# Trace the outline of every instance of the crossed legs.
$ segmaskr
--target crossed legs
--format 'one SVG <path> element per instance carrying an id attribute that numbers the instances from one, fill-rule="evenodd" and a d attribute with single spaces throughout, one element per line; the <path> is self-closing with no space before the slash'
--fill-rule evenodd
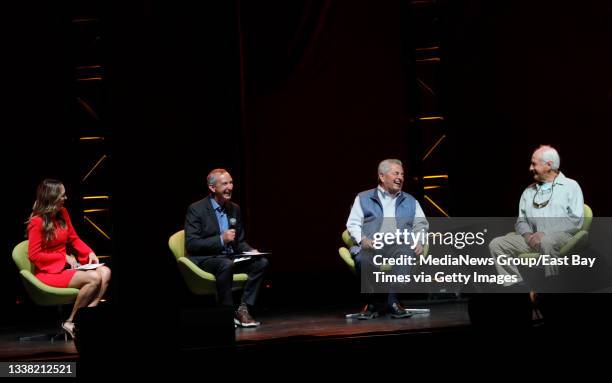
<path id="1" fill-rule="evenodd" d="M 80 289 L 70 315 L 67 320 L 67 322 L 72 322 L 77 311 L 82 307 L 94 307 L 99 303 L 107 289 L 111 276 L 111 272 L 109 268 L 105 266 L 102 266 L 94 270 L 82 271 L 77 271 L 72 278 L 68 286 L 68 287 Z"/>

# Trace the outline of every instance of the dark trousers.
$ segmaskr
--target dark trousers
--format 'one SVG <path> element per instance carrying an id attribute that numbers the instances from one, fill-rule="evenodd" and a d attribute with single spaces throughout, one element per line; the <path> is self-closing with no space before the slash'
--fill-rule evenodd
<path id="1" fill-rule="evenodd" d="M 233 280 L 233 275 L 239 273 L 246 273 L 248 277 L 242 296 L 241 302 L 245 303 L 251 306 L 255 304 L 257 294 L 265 272 L 268 267 L 268 260 L 264 257 L 253 257 L 248 260 L 234 263 L 232 258 L 228 256 L 215 256 L 211 257 L 190 257 L 201 269 L 214 275 L 216 279 L 216 285 L 219 304 L 233 306 L 232 290 Z"/>
<path id="2" fill-rule="evenodd" d="M 363 287 L 361 295 L 362 303 L 367 303 L 369 304 L 378 303 L 372 285 L 373 281 L 371 276 L 373 271 L 379 271 L 379 267 L 373 263 L 373 259 L 374 255 L 379 254 L 389 257 L 397 257 L 403 254 L 414 255 L 414 252 L 406 246 L 388 245 L 382 250 L 372 250 L 374 249 L 363 250 L 354 257 L 356 274 L 361 281 Z M 411 270 L 410 266 L 404 265 L 395 265 L 386 273 L 395 275 L 404 274 L 409 274 Z M 386 305 L 390 306 L 394 303 L 398 303 L 398 294 L 392 287 L 387 293 Z"/>

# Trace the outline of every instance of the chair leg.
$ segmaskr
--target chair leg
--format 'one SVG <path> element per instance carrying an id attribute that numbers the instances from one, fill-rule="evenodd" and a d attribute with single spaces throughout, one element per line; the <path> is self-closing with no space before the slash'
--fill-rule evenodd
<path id="1" fill-rule="evenodd" d="M 64 319 L 63 306 L 59 304 L 58 309 L 58 314 L 60 321 L 60 329 Z M 64 341 L 67 342 L 68 342 L 68 333 L 62 329 L 58 334 L 59 335 L 63 334 L 64 336 Z"/>
<path id="2" fill-rule="evenodd" d="M 68 336 L 66 332 L 64 331 L 58 331 L 56 334 L 51 336 L 51 342 L 54 343 L 56 339 L 61 338 L 63 334 L 64 342 L 68 342 Z"/>
<path id="3" fill-rule="evenodd" d="M 18 337 L 19 342 L 36 341 L 49 341 L 53 343 L 58 339 L 60 339 L 63 334 L 64 342 L 68 342 L 68 336 L 66 332 L 62 330 L 58 330 L 54 333 L 48 334 L 39 334 L 28 336 L 22 336 Z M 57 308 L 59 320 L 60 325 L 63 320 L 63 308 L 60 304 Z"/>
<path id="4" fill-rule="evenodd" d="M 45 334 L 35 334 L 37 335 L 26 336 L 22 336 L 18 337 L 18 341 L 20 342 L 37 341 L 44 341 L 44 340 L 48 341 L 53 339 L 53 335 Z"/>
<path id="5" fill-rule="evenodd" d="M 18 342 L 41 341 L 49 341 L 53 343 L 63 335 L 64 337 L 64 341 L 67 342 L 68 338 L 66 333 L 62 331 L 58 331 L 50 334 L 38 334 L 27 336 L 22 336 L 18 337 Z"/>
<path id="6" fill-rule="evenodd" d="M 538 300 L 537 293 L 533 290 L 532 289 L 529 293 L 530 300 L 532 305 L 532 316 L 533 320 L 537 320 L 538 321 L 543 319 L 543 318 L 538 306 Z"/>

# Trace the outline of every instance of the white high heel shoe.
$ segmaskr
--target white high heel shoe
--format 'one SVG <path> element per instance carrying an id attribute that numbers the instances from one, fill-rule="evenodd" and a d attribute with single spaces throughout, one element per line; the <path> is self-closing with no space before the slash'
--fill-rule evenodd
<path id="1" fill-rule="evenodd" d="M 61 325 L 62 331 L 63 329 L 66 334 L 70 335 L 71 339 L 74 339 L 75 336 L 74 331 L 74 323 L 70 321 L 63 321 Z"/>

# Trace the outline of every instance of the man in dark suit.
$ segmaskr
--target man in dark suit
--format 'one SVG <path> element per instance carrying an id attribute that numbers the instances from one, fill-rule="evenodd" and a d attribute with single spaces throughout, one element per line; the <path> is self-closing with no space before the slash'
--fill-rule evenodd
<path id="1" fill-rule="evenodd" d="M 215 275 L 218 299 L 222 305 L 233 306 L 232 287 L 234 273 L 247 273 L 248 277 L 242 296 L 241 302 L 235 313 L 235 324 L 244 327 L 256 327 L 261 324 L 251 317 L 248 307 L 255 304 L 257 293 L 268 265 L 267 259 L 262 256 L 253 256 L 248 260 L 234 263 L 235 256 L 246 251 L 257 252 L 244 239 L 245 235 L 242 225 L 239 205 L 231 201 L 233 186 L 233 180 L 230 174 L 224 169 L 214 169 L 207 175 L 207 185 L 211 194 L 205 198 L 190 205 L 187 212 L 185 226 L 186 248 L 190 259 L 205 271 Z"/>

